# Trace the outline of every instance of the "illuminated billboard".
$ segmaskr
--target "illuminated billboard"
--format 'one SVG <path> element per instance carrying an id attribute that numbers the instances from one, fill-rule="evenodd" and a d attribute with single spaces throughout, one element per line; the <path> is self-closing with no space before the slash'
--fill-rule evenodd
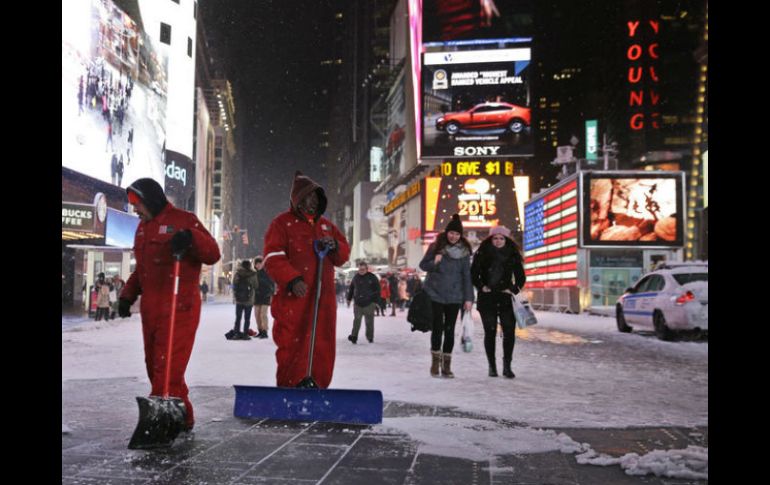
<path id="1" fill-rule="evenodd" d="M 464 158 L 478 156 L 532 156 L 534 147 L 533 142 L 528 73 L 531 51 L 530 46 L 523 45 L 513 48 L 489 48 L 474 50 L 451 50 L 424 53 L 422 73 L 423 92 L 422 123 L 422 158 Z"/>
<path id="2" fill-rule="evenodd" d="M 572 177 L 551 188 L 542 194 L 525 204 L 525 224 L 523 242 L 525 261 L 525 270 L 528 288 L 549 288 L 577 286 L 578 215 L 579 211 L 578 183 L 576 178 Z"/>
<path id="3" fill-rule="evenodd" d="M 449 43 L 462 40 L 497 39 L 521 34 L 528 27 L 533 9 L 533 0 L 482 0 L 422 0 L 422 39 L 425 44 L 439 43 Z"/>
<path id="4" fill-rule="evenodd" d="M 468 161 L 446 162 L 442 164 L 442 177 L 427 177 L 424 197 L 425 209 L 425 233 L 442 232 L 454 213 L 458 213 L 463 224 L 464 229 L 473 233 L 470 239 L 483 239 L 491 226 L 504 225 L 516 233 L 519 206 L 513 176 L 513 163 L 509 161 L 489 160 L 485 161 Z"/>
<path id="5" fill-rule="evenodd" d="M 645 171 L 641 172 L 582 172 L 583 201 L 584 205 L 581 238 L 583 247 L 682 247 L 684 230 L 684 172 L 664 172 Z"/>
<path id="6" fill-rule="evenodd" d="M 158 43 L 140 29 L 136 20 L 120 9 L 111 0 L 72 0 L 63 11 L 62 34 L 62 166 L 123 188 L 138 178 L 151 177 L 164 187 L 166 168 L 163 159 L 166 143 L 166 130 L 168 59 Z"/>

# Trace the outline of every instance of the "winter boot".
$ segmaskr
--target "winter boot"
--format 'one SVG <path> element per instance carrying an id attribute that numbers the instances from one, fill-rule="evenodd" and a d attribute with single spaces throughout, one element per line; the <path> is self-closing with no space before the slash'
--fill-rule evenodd
<path id="1" fill-rule="evenodd" d="M 497 371 L 496 364 L 493 359 L 489 364 L 488 376 L 491 377 L 498 377 L 498 373 Z"/>
<path id="2" fill-rule="evenodd" d="M 357 342 L 357 337 L 352 335 L 349 335 L 348 338 L 348 340 L 354 344 L 358 343 Z"/>
<path id="3" fill-rule="evenodd" d="M 431 351 L 432 359 L 432 363 L 430 371 L 431 377 L 439 377 L 439 368 L 441 360 L 441 355 L 442 355 L 440 351 Z"/>
<path id="4" fill-rule="evenodd" d="M 451 370 L 451 363 L 452 355 L 448 353 L 442 353 L 442 365 L 441 369 L 443 377 L 449 378 L 453 378 L 455 377 Z"/>
<path id="5" fill-rule="evenodd" d="M 503 375 L 507 378 L 513 378 L 516 376 L 515 375 L 511 369 L 511 361 L 509 360 L 503 362 Z"/>

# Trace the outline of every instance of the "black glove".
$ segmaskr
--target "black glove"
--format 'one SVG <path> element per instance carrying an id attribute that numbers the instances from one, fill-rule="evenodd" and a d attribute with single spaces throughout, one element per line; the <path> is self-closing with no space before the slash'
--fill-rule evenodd
<path id="1" fill-rule="evenodd" d="M 192 234 L 189 229 L 185 229 L 177 232 L 173 236 L 171 240 L 172 254 L 175 256 L 179 255 L 181 258 L 185 254 L 192 244 Z"/>
<path id="2" fill-rule="evenodd" d="M 118 315 L 122 318 L 130 317 L 131 315 L 130 308 L 132 304 L 129 300 L 121 298 L 118 303 Z"/>
<path id="3" fill-rule="evenodd" d="M 328 236 L 327 236 L 320 239 L 321 244 L 324 248 L 329 250 L 330 251 L 336 251 L 337 247 L 337 241 L 332 238 Z"/>

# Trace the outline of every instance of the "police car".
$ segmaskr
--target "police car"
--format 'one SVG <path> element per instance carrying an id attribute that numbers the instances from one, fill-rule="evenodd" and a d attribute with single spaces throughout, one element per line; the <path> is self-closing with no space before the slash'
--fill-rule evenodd
<path id="1" fill-rule="evenodd" d="M 616 306 L 616 319 L 618 331 L 626 333 L 631 332 L 633 328 L 630 324 L 653 329 L 660 340 L 671 340 L 677 331 L 688 330 L 708 331 L 708 263 L 667 263 L 659 266 L 653 271 L 644 275 L 633 287 L 629 288 L 618 300 Z"/>

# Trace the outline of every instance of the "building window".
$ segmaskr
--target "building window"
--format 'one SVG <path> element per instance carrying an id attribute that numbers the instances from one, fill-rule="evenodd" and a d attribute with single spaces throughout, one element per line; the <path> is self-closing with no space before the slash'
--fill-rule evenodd
<path id="1" fill-rule="evenodd" d="M 187 53 L 188 57 L 192 58 L 192 52 L 193 48 L 192 39 L 188 37 L 187 49 Z"/>
<path id="2" fill-rule="evenodd" d="M 167 24 L 161 22 L 160 35 L 160 41 L 163 43 L 170 45 L 171 41 L 171 26 Z"/>

